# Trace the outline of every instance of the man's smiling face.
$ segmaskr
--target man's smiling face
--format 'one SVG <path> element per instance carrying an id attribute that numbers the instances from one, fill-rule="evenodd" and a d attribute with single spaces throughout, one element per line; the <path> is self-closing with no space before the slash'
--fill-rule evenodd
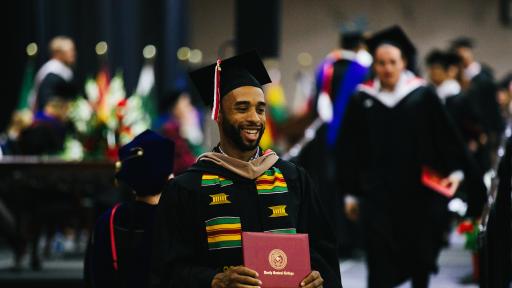
<path id="1" fill-rule="evenodd" d="M 221 101 L 221 107 L 219 115 L 219 127 L 222 131 L 224 136 L 228 138 L 227 140 L 233 143 L 235 147 L 242 151 L 250 151 L 256 149 L 259 143 L 265 129 L 266 118 L 265 114 L 266 106 L 263 90 L 259 88 L 251 86 L 243 86 L 233 90 L 224 96 Z"/>

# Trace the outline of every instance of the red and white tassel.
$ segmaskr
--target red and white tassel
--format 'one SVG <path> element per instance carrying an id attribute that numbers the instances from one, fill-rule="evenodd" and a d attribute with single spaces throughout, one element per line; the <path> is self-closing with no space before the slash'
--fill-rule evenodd
<path id="1" fill-rule="evenodd" d="M 221 66 L 220 68 L 221 60 L 219 59 L 218 58 L 217 63 L 215 68 L 214 79 L 214 98 L 211 117 L 213 118 L 211 119 L 217 122 L 220 105 L 220 76 Z"/>

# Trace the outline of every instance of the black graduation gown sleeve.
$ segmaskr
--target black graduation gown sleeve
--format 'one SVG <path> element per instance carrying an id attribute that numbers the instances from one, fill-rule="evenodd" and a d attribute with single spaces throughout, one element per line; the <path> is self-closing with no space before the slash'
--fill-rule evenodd
<path id="1" fill-rule="evenodd" d="M 102 215 L 98 220 L 96 224 L 92 235 L 88 244 L 84 267 L 84 278 L 86 283 L 86 287 L 92 287 L 96 288 L 101 287 L 115 287 L 115 272 L 113 268 L 113 262 L 111 254 L 110 243 L 109 220 L 111 209 L 110 209 Z"/>
<path id="2" fill-rule="evenodd" d="M 211 282 L 214 276 L 219 272 L 202 264 L 205 259 L 204 255 L 199 254 L 203 249 L 200 242 L 201 237 L 197 236 L 203 233 L 198 226 L 198 194 L 193 191 L 189 191 L 182 187 L 175 181 L 171 181 L 162 194 L 157 211 L 157 217 L 155 225 L 153 265 L 150 280 L 150 287 L 181 287 L 198 288 L 211 287 Z"/>
<path id="3" fill-rule="evenodd" d="M 487 120 L 491 131 L 495 132 L 497 137 L 500 137 L 505 127 L 504 119 L 501 116 L 499 105 L 497 101 L 497 92 L 498 88 L 491 75 L 486 78 L 487 81 L 480 81 L 481 85 L 482 93 L 484 96 L 483 103 Z M 496 146 L 500 142 L 497 140 Z"/>
<path id="4" fill-rule="evenodd" d="M 466 157 L 464 146 L 461 134 L 456 128 L 451 118 L 449 117 L 445 108 L 432 88 L 429 87 L 425 89 L 424 96 L 426 106 L 427 109 L 423 110 L 426 115 L 426 127 L 422 127 L 420 133 L 421 142 L 425 143 L 423 151 L 423 161 L 441 172 L 447 174 L 459 170 L 464 170 L 464 164 Z M 431 137 L 433 139 L 427 139 Z"/>
<path id="5" fill-rule="evenodd" d="M 58 92 L 58 88 L 66 84 L 66 81 L 61 77 L 53 73 L 49 73 L 42 81 L 39 86 L 38 90 L 37 99 L 37 109 L 42 110 L 49 99 L 56 96 Z"/>
<path id="6" fill-rule="evenodd" d="M 512 189 L 511 185 L 512 173 L 512 138 L 509 138 L 506 144 L 505 152 L 500 161 L 497 173 L 499 181 L 495 197 L 495 201 L 490 208 L 487 224 L 486 241 L 488 247 L 484 248 L 488 254 L 486 257 L 487 264 L 488 282 L 486 287 L 509 287 L 512 281 L 511 276 L 512 260 L 508 257 L 502 257 L 505 255 L 511 255 L 512 251 L 512 231 L 511 233 L 512 215 L 511 211 L 512 203 L 511 195 Z"/>
<path id="7" fill-rule="evenodd" d="M 427 113 L 428 117 L 428 122 L 431 123 L 430 131 L 432 131 L 434 150 L 425 149 L 425 162 L 445 173 L 450 173 L 461 169 L 465 175 L 465 197 L 468 202 L 468 207 L 467 216 L 480 216 L 486 197 L 486 189 L 478 171 L 477 165 L 464 144 L 462 137 L 455 125 L 432 88 L 427 88 L 425 97 L 428 105 Z M 427 142 L 432 140 L 426 138 L 421 140 Z M 430 164 L 426 161 L 432 161 Z M 426 132 L 425 136 L 429 135 Z"/>
<path id="8" fill-rule="evenodd" d="M 358 99 L 358 95 L 356 94 L 349 100 L 339 137 L 339 142 L 335 154 L 337 166 L 337 175 L 338 185 L 341 195 L 352 195 L 361 196 L 362 193 L 360 189 L 360 165 L 364 160 L 362 151 L 364 151 L 363 142 L 360 137 L 360 134 L 362 130 L 362 119 L 361 108 Z"/>
<path id="9" fill-rule="evenodd" d="M 309 176 L 303 168 L 298 167 L 299 173 L 299 180 L 303 191 L 299 215 L 299 226 L 297 229 L 299 233 L 309 233 L 310 249 L 310 254 L 312 269 L 319 271 L 324 281 L 323 286 L 327 288 L 336 287 L 341 287 L 341 279 L 340 274 L 336 239 L 332 224 L 326 216 L 325 210 L 320 203 L 315 186 Z"/>

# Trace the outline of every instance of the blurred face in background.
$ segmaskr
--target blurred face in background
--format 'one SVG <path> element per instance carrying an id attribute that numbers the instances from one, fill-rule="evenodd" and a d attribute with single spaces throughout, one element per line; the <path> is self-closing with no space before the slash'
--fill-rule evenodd
<path id="1" fill-rule="evenodd" d="M 447 75 L 448 79 L 453 79 L 459 81 L 460 81 L 461 73 L 462 68 L 460 64 L 452 64 L 454 65 L 450 65 L 447 69 Z"/>
<path id="2" fill-rule="evenodd" d="M 61 121 L 61 122 L 65 122 L 68 118 L 69 108 L 70 110 L 70 105 L 69 101 L 58 98 L 53 98 L 49 100 L 45 106 L 44 110 L 45 114 L 46 114 L 55 118 Z"/>
<path id="3" fill-rule="evenodd" d="M 461 57 L 464 69 L 465 68 L 467 68 L 470 64 L 474 62 L 474 57 L 472 49 L 467 47 L 459 47 L 455 49 L 455 51 L 459 57 Z"/>
<path id="4" fill-rule="evenodd" d="M 508 89 L 499 89 L 497 95 L 497 100 L 502 110 L 504 110 L 508 109 L 511 100 L 512 94 Z"/>
<path id="5" fill-rule="evenodd" d="M 405 61 L 402 56 L 400 49 L 392 45 L 388 44 L 383 44 L 376 49 L 375 53 L 374 66 L 375 72 L 377 76 L 381 83 L 382 87 L 386 90 L 394 90 L 394 89 L 400 78 L 402 72 L 405 68 Z"/>
<path id="6" fill-rule="evenodd" d="M 429 77 L 432 83 L 436 86 L 438 86 L 442 84 L 448 77 L 447 78 L 447 73 L 443 66 L 440 64 L 435 63 L 437 64 L 433 64 L 428 67 L 428 71 Z"/>
<path id="7" fill-rule="evenodd" d="M 76 50 L 74 42 L 70 38 L 56 37 L 50 44 L 50 48 L 52 55 L 52 57 L 62 62 L 66 65 L 70 67 L 74 66 L 76 62 Z"/>
<path id="8" fill-rule="evenodd" d="M 175 105 L 174 106 L 171 110 L 171 113 L 178 119 L 184 119 L 188 117 L 186 116 L 196 116 L 194 115 L 190 115 L 191 112 L 193 112 L 193 107 L 188 94 L 186 93 L 182 93 L 178 98 Z"/>
<path id="9" fill-rule="evenodd" d="M 66 65 L 71 67 L 75 65 L 76 61 L 76 52 L 75 45 L 71 42 L 70 42 L 61 53 L 62 60 Z"/>

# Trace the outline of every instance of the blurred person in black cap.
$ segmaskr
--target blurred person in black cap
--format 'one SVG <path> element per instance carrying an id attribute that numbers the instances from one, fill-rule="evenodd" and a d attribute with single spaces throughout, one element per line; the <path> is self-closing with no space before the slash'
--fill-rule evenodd
<path id="1" fill-rule="evenodd" d="M 135 194 L 135 201 L 119 203 L 107 211 L 98 219 L 90 241 L 86 257 L 84 273 L 86 282 L 88 287 L 148 287 L 153 238 L 154 223 L 158 201 L 166 183 L 173 171 L 174 153 L 174 142 L 150 130 L 147 130 L 137 136 L 129 143 L 120 148 L 117 165 L 116 179 L 133 190 Z"/>
<path id="2" fill-rule="evenodd" d="M 463 87 L 470 103 L 478 114 L 480 124 L 485 131 L 479 142 L 482 148 L 478 150 L 478 163 L 483 173 L 487 172 L 492 166 L 495 156 L 495 152 L 500 142 L 501 134 L 504 128 L 504 122 L 500 113 L 497 97 L 497 88 L 492 71 L 490 68 L 476 61 L 473 53 L 474 43 L 472 39 L 465 37 L 460 37 L 451 42 L 451 50 L 458 54 L 462 58 L 464 70 L 463 73 Z"/>
<path id="3" fill-rule="evenodd" d="M 360 200 L 360 214 L 365 236 L 366 259 L 368 268 L 368 287 L 394 287 L 411 278 L 413 287 L 428 287 L 429 274 L 436 269 L 436 259 L 442 239 L 443 225 L 438 214 L 440 201 L 446 205 L 460 181 L 476 181 L 461 139 L 434 90 L 426 85 L 424 80 L 415 76 L 411 70 L 414 66 L 415 47 L 400 27 L 394 26 L 373 35 L 367 42 L 370 51 L 374 58 L 373 67 L 376 77 L 359 86 L 357 94 L 352 97 L 347 109 L 340 137 L 340 146 L 337 153 L 339 182 L 342 193 L 358 196 Z M 442 175 L 440 186 L 450 187 L 450 194 L 427 188 L 421 179 L 433 174 Z M 480 180 L 479 187 L 484 188 Z"/>
<path id="4" fill-rule="evenodd" d="M 35 113 L 42 111 L 46 105 L 49 99 L 53 97 L 57 92 L 58 87 L 73 81 L 73 70 L 76 60 L 76 51 L 74 42 L 71 38 L 64 36 L 57 36 L 50 41 L 49 48 L 51 59 L 40 68 L 35 77 L 33 101 Z"/>
<path id="5" fill-rule="evenodd" d="M 159 206 L 156 228 L 155 259 L 152 287 L 258 287 L 262 285 L 256 272 L 243 266 L 241 235 L 242 231 L 285 233 L 309 233 L 312 271 L 302 282 L 300 287 L 341 287 L 339 267 L 333 230 L 323 208 L 316 197 L 313 184 L 304 169 L 281 159 L 272 150 L 262 151 L 258 145 L 265 128 L 265 97 L 261 86 L 271 81 L 263 64 L 256 52 L 248 52 L 216 63 L 190 73 L 191 79 L 206 104 L 213 106 L 212 117 L 217 123 L 220 135 L 220 142 L 213 150 L 200 156 L 196 164 L 184 173 L 173 179 L 162 196 Z M 274 211 L 275 206 L 283 207 L 284 211 Z M 224 234 L 216 233 L 218 229 L 225 230 Z"/>

